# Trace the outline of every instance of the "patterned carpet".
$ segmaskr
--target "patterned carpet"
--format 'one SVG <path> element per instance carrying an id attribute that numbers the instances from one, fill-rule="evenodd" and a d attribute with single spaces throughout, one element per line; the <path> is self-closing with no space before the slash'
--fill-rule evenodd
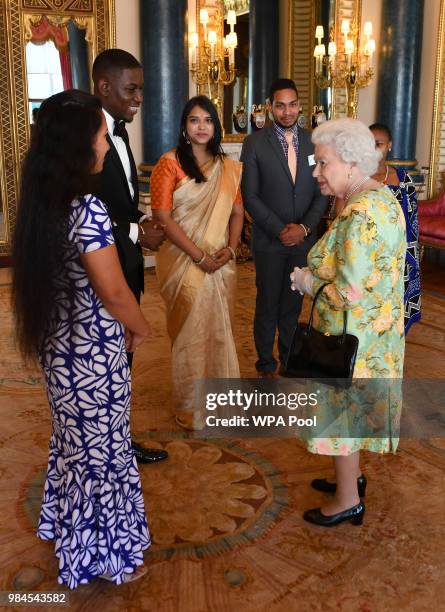
<path id="1" fill-rule="evenodd" d="M 331 474 L 329 459 L 308 454 L 300 444 L 290 439 L 202 440 L 187 435 L 174 423 L 170 398 L 169 343 L 165 330 L 163 307 L 153 273 L 147 273 L 143 310 L 154 326 L 154 338 L 138 350 L 135 358 L 132 427 L 138 441 L 169 450 L 170 460 L 141 470 L 142 482 L 154 544 L 145 557 L 150 572 L 140 581 L 119 587 L 98 580 L 69 594 L 71 610 L 152 610 L 156 612 L 359 611 L 363 612 L 445 610 L 445 580 L 443 499 L 445 492 L 445 440 L 403 440 L 397 456 L 366 455 L 364 465 L 369 481 L 366 518 L 362 528 L 344 524 L 329 531 L 306 523 L 301 519 L 302 510 L 321 504 L 324 496 L 308 487 L 312 477 Z M 0 284 L 0 325 L 3 340 L 0 361 L 0 488 L 0 591 L 65 591 L 56 583 L 57 563 L 51 543 L 41 542 L 34 536 L 45 471 L 50 427 L 49 412 L 39 372 L 24 369 L 13 346 L 8 283 Z M 423 321 L 411 330 L 407 347 L 405 374 L 411 378 L 445 378 L 445 301 L 440 294 L 425 294 Z M 254 356 L 251 329 L 255 293 L 252 263 L 240 264 L 236 334 L 242 377 L 254 376 Z"/>

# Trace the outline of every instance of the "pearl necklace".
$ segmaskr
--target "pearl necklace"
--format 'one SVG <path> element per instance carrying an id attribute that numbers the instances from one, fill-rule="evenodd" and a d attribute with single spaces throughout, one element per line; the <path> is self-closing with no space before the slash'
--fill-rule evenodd
<path id="1" fill-rule="evenodd" d="M 351 196 L 361 188 L 370 178 L 370 176 L 365 176 L 362 180 L 354 184 L 346 193 L 344 197 L 344 201 L 347 202 Z"/>

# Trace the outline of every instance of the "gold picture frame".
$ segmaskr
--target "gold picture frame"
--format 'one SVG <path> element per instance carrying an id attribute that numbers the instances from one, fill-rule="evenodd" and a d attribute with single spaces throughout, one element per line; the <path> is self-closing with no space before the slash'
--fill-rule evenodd
<path id="1" fill-rule="evenodd" d="M 61 22 L 72 19 L 81 27 L 86 27 L 91 46 L 91 60 L 104 49 L 114 47 L 116 43 L 115 18 L 115 0 L 38 0 L 0 0 L 0 73 L 2 77 L 0 83 L 0 211 L 3 215 L 3 231 L 0 237 L 0 263 L 8 266 L 11 249 L 11 240 L 14 230 L 19 189 L 21 165 L 29 145 L 30 129 L 30 121 L 28 105 L 25 53 L 29 23 L 41 16 L 45 16 L 51 21 L 57 20 Z"/>
<path id="2" fill-rule="evenodd" d="M 436 195 L 445 188 L 445 134 L 443 128 L 445 124 L 445 45 L 445 0 L 441 0 L 439 25 L 437 45 L 436 68 L 434 95 L 433 118 L 431 147 L 430 164 L 430 170 L 428 178 L 428 186 L 427 197 L 430 198 Z"/>

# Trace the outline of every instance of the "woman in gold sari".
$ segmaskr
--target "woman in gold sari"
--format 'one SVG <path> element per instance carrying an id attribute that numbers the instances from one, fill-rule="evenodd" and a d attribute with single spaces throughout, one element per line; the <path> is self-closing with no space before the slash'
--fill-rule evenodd
<path id="1" fill-rule="evenodd" d="M 185 427 L 192 428 L 195 402 L 195 380 L 209 378 L 239 378 L 239 366 L 232 331 L 232 326 L 236 281 L 235 251 L 242 231 L 244 212 L 240 193 L 241 163 L 226 157 L 221 148 L 221 126 L 216 109 L 206 96 L 197 96 L 188 101 L 183 111 L 177 148 L 163 155 L 154 168 L 151 179 L 151 205 L 155 220 L 163 225 L 167 239 L 156 256 L 156 268 L 161 294 L 166 304 L 168 332 L 172 342 L 172 380 L 177 423 Z"/>

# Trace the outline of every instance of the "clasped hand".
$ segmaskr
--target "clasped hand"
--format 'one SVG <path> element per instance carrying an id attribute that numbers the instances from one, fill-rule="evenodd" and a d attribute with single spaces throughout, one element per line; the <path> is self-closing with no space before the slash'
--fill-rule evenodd
<path id="1" fill-rule="evenodd" d="M 208 273 L 212 273 L 219 269 L 227 263 L 231 258 L 231 254 L 230 250 L 226 246 L 212 255 L 207 255 L 203 262 L 199 265 L 203 270 Z"/>
<path id="2" fill-rule="evenodd" d="M 143 231 L 139 231 L 139 241 L 141 245 L 144 249 L 148 249 L 153 251 L 157 251 L 165 239 L 166 237 L 162 224 L 155 222 L 151 219 L 145 219 L 140 225 Z"/>
<path id="3" fill-rule="evenodd" d="M 302 296 L 305 293 L 313 297 L 313 284 L 314 278 L 310 270 L 306 267 L 303 268 L 295 267 L 293 272 L 290 274 L 291 286 L 292 291 L 298 291 Z"/>
<path id="4" fill-rule="evenodd" d="M 300 225 L 291 223 L 286 225 L 279 235 L 279 239 L 284 246 L 294 246 L 302 243 L 306 235 L 304 229 Z"/>

